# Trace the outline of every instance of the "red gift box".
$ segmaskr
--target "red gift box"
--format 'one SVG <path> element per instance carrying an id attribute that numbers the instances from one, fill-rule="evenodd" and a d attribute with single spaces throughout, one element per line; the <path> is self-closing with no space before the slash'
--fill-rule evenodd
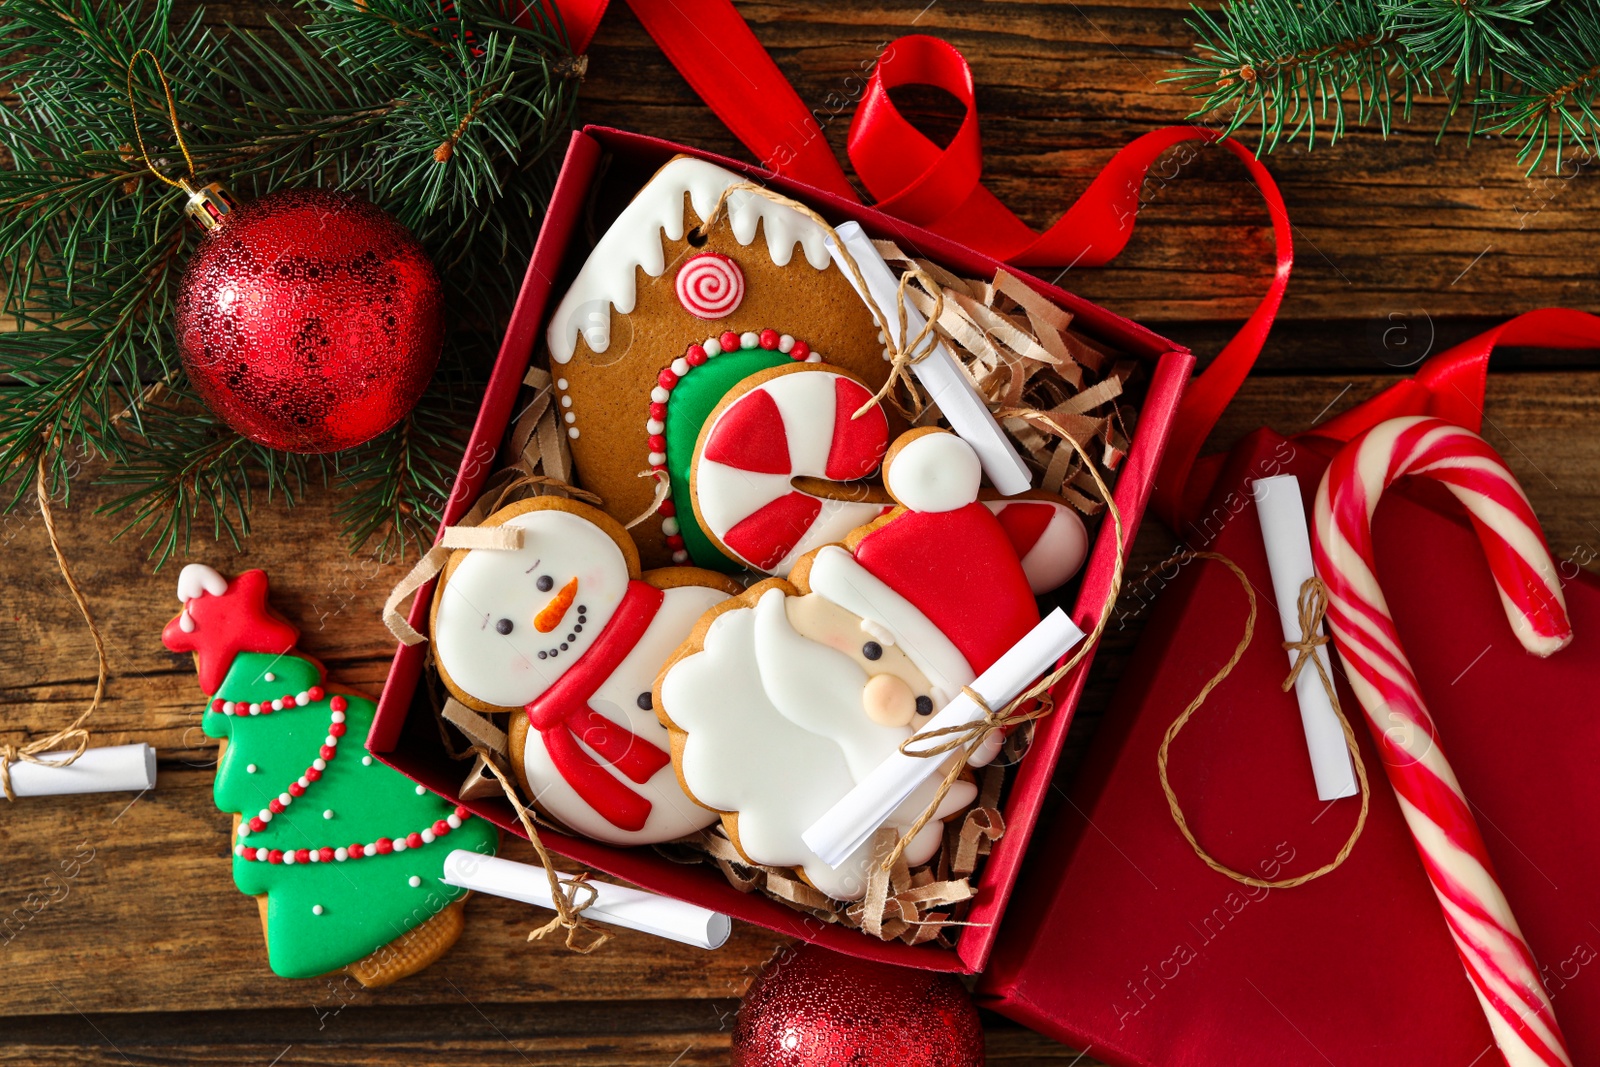
<path id="1" fill-rule="evenodd" d="M 574 134 L 460 469 L 443 514 L 440 535 L 469 509 L 493 470 L 558 277 L 565 278 L 587 250 L 569 248 L 604 155 L 611 159 L 610 174 L 629 167 L 643 180 L 673 156 L 685 153 L 751 177 L 810 204 L 835 221 L 855 219 L 874 237 L 890 239 L 959 273 L 989 278 L 1001 263 L 930 232 L 826 192 L 727 159 L 651 137 L 591 125 Z M 648 849 L 624 849 L 550 831 L 540 834 L 552 851 L 632 883 L 852 955 L 926 969 L 974 973 L 987 961 L 1092 658 L 1088 658 L 1054 690 L 1057 711 L 1041 722 L 1029 755 L 1019 764 L 1004 804 L 1006 831 L 983 868 L 978 895 L 954 949 L 879 941 L 853 930 L 823 923 L 763 896 L 738 892 L 713 867 L 676 865 Z M 1194 363 L 1188 352 L 1125 319 L 1031 277 L 1032 287 L 1073 314 L 1075 328 L 1147 364 L 1148 379 L 1130 452 L 1118 475 L 1115 494 L 1130 544 L 1146 505 L 1179 398 Z M 394 658 L 367 743 L 379 758 L 439 794 L 456 800 L 464 765 L 450 760 L 439 744 L 432 707 L 418 691 L 427 647 L 401 645 Z M 1109 595 L 1116 547 L 1105 522 L 1083 573 L 1072 617 L 1087 631 Z M 466 801 L 468 808 L 512 833 L 522 833 L 508 804 L 493 799 Z M 432 582 L 418 592 L 408 617 L 412 626 L 426 635 Z"/>
<path id="2" fill-rule="evenodd" d="M 1193 1067 L 1247 1064 L 1480 1067 L 1501 1062 L 1352 695 L 1339 685 L 1373 784 L 1366 829 L 1343 867 L 1298 889 L 1250 889 L 1209 870 L 1178 833 L 1159 784 L 1155 755 L 1168 726 L 1238 643 L 1247 606 L 1235 578 L 1215 562 L 1193 562 L 1165 584 L 1123 682 L 1067 801 L 1047 813 L 980 994 L 998 1011 L 1115 1064 Z M 1600 927 L 1593 894 L 1600 881 L 1600 781 L 1593 772 L 1600 733 L 1592 692 L 1600 670 L 1600 581 L 1568 561 L 1560 565 L 1576 640 L 1546 661 L 1527 654 L 1513 637 L 1476 537 L 1453 499 L 1433 483 L 1403 482 L 1384 498 L 1374 521 L 1378 576 L 1509 899 L 1543 972 L 1575 1063 L 1600 1063 Z M 1333 445 L 1259 431 L 1231 454 L 1196 528 L 1249 575 L 1262 602 L 1256 638 L 1232 675 L 1220 685 L 1171 748 L 1171 780 L 1198 839 L 1222 862 L 1272 880 L 1312 869 L 1334 857 L 1355 822 L 1358 800 L 1322 804 L 1315 795 L 1294 695 L 1279 690 L 1287 669 L 1249 480 L 1277 473 L 1297 474 L 1308 511 Z"/>

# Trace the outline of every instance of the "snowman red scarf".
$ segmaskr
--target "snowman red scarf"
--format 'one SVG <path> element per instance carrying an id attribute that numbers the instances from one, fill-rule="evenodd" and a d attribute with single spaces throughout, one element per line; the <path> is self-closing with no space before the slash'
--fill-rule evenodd
<path id="1" fill-rule="evenodd" d="M 623 831 L 642 830 L 652 809 L 651 802 L 617 779 L 579 744 L 580 740 L 629 779 L 642 785 L 671 760 L 668 752 L 588 706 L 591 699 L 642 638 L 664 601 L 664 592 L 639 580 L 631 580 L 616 612 L 592 644 L 552 686 L 525 707 L 531 727 L 537 730 L 553 763 L 567 783 L 598 813 Z"/>

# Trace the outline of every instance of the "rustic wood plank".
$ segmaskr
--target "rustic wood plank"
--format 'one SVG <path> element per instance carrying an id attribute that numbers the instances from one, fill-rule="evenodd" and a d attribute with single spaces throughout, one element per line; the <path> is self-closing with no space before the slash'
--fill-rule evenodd
<path id="1" fill-rule="evenodd" d="M 591 958 L 523 940 L 538 913 L 504 901 L 475 897 L 463 941 L 436 967 L 384 991 L 274 979 L 266 969 L 254 904 L 232 889 L 226 853 L 227 819 L 210 803 L 212 741 L 199 733 L 199 696 L 190 664 L 159 646 L 159 628 L 173 612 L 174 567 L 156 576 L 135 540 L 107 543 L 116 523 L 92 513 L 110 494 L 91 487 L 92 469 L 57 512 L 68 550 L 106 630 L 116 678 L 96 725 L 96 744 L 148 739 L 162 750 L 161 783 L 150 795 L 21 800 L 0 818 L 0 957 L 8 966 L 0 1063 L 166 1062 L 707 1064 L 725 1062 L 730 1009 L 778 938 L 741 925 L 727 948 L 708 954 L 625 933 Z M 1506 142 L 1432 141 L 1439 110 L 1427 106 L 1389 141 L 1362 133 L 1335 147 L 1284 149 L 1269 160 L 1296 223 L 1297 271 L 1261 370 L 1297 376 L 1253 378 L 1212 437 L 1218 449 L 1264 423 L 1291 433 L 1395 380 L 1425 351 L 1438 351 L 1520 310 L 1552 303 L 1600 309 L 1592 268 L 1600 248 L 1600 184 L 1591 170 L 1525 177 Z M 738 5 L 820 118 L 840 159 L 863 64 L 901 33 L 932 32 L 952 41 L 973 62 L 986 150 L 985 184 L 1032 224 L 1049 224 L 1121 144 L 1187 114 L 1188 98 L 1159 79 L 1189 45 L 1183 0 L 1125 0 L 1117 5 L 1031 2 L 850 5 L 809 0 Z M 1232 159 L 1210 150 L 1170 164 L 1144 187 L 1140 232 L 1117 267 L 1069 272 L 1060 283 L 1208 354 L 1253 306 L 1271 263 L 1265 212 Z M 1487 434 L 1522 479 L 1558 556 L 1592 562 L 1600 548 L 1599 356 L 1528 351 L 1501 355 L 1489 390 Z M 198 540 L 191 555 L 230 573 L 260 565 L 273 575 L 276 601 L 340 680 L 377 691 L 393 647 L 376 611 L 400 567 L 347 556 L 335 533 L 339 487 L 312 490 L 302 508 L 258 507 L 255 536 L 240 551 Z M 0 517 L 11 625 L 0 632 L 0 741 L 19 742 L 65 723 L 88 696 L 94 670 L 89 642 L 54 571 L 36 514 Z M 620 4 L 606 16 L 580 102 L 583 120 L 629 127 L 747 159 Z M 1143 619 L 1135 612 L 1108 634 L 1068 744 L 1064 781 L 1102 714 Z M 991 1063 L 1093 1065 L 1093 1060 L 996 1017 L 986 1016 Z M 293 4 L 230 1 L 209 6 L 210 20 L 252 27 L 305 17 Z M 937 138 L 954 131 L 954 110 L 937 94 L 912 91 L 897 99 Z M 1150 522 L 1133 553 L 1133 570 L 1171 550 L 1172 537 Z M 94 853 L 70 880 L 60 873 L 82 843 Z"/>

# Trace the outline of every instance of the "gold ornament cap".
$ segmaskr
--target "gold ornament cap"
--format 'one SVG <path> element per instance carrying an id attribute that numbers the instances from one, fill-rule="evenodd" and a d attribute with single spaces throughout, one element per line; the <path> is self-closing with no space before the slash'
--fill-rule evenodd
<path id="1" fill-rule="evenodd" d="M 191 220 L 203 231 L 209 232 L 221 226 L 227 215 L 237 207 L 237 202 L 220 182 L 212 182 L 198 189 L 193 188 L 185 181 L 181 186 L 189 196 L 184 210 Z"/>

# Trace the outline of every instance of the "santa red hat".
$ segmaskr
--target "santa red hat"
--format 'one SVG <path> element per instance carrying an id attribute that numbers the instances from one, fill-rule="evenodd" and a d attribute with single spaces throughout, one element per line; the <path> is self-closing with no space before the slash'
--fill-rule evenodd
<path id="1" fill-rule="evenodd" d="M 982 468 L 969 445 L 951 433 L 918 431 L 891 450 L 884 481 L 895 499 L 907 509 L 861 539 L 852 553 L 837 545 L 818 550 L 806 579 L 811 590 L 864 619 L 864 628 L 882 642 L 901 648 L 928 678 L 939 704 L 949 701 L 1040 621 L 1029 580 L 1005 529 L 990 510 L 976 501 Z"/>

